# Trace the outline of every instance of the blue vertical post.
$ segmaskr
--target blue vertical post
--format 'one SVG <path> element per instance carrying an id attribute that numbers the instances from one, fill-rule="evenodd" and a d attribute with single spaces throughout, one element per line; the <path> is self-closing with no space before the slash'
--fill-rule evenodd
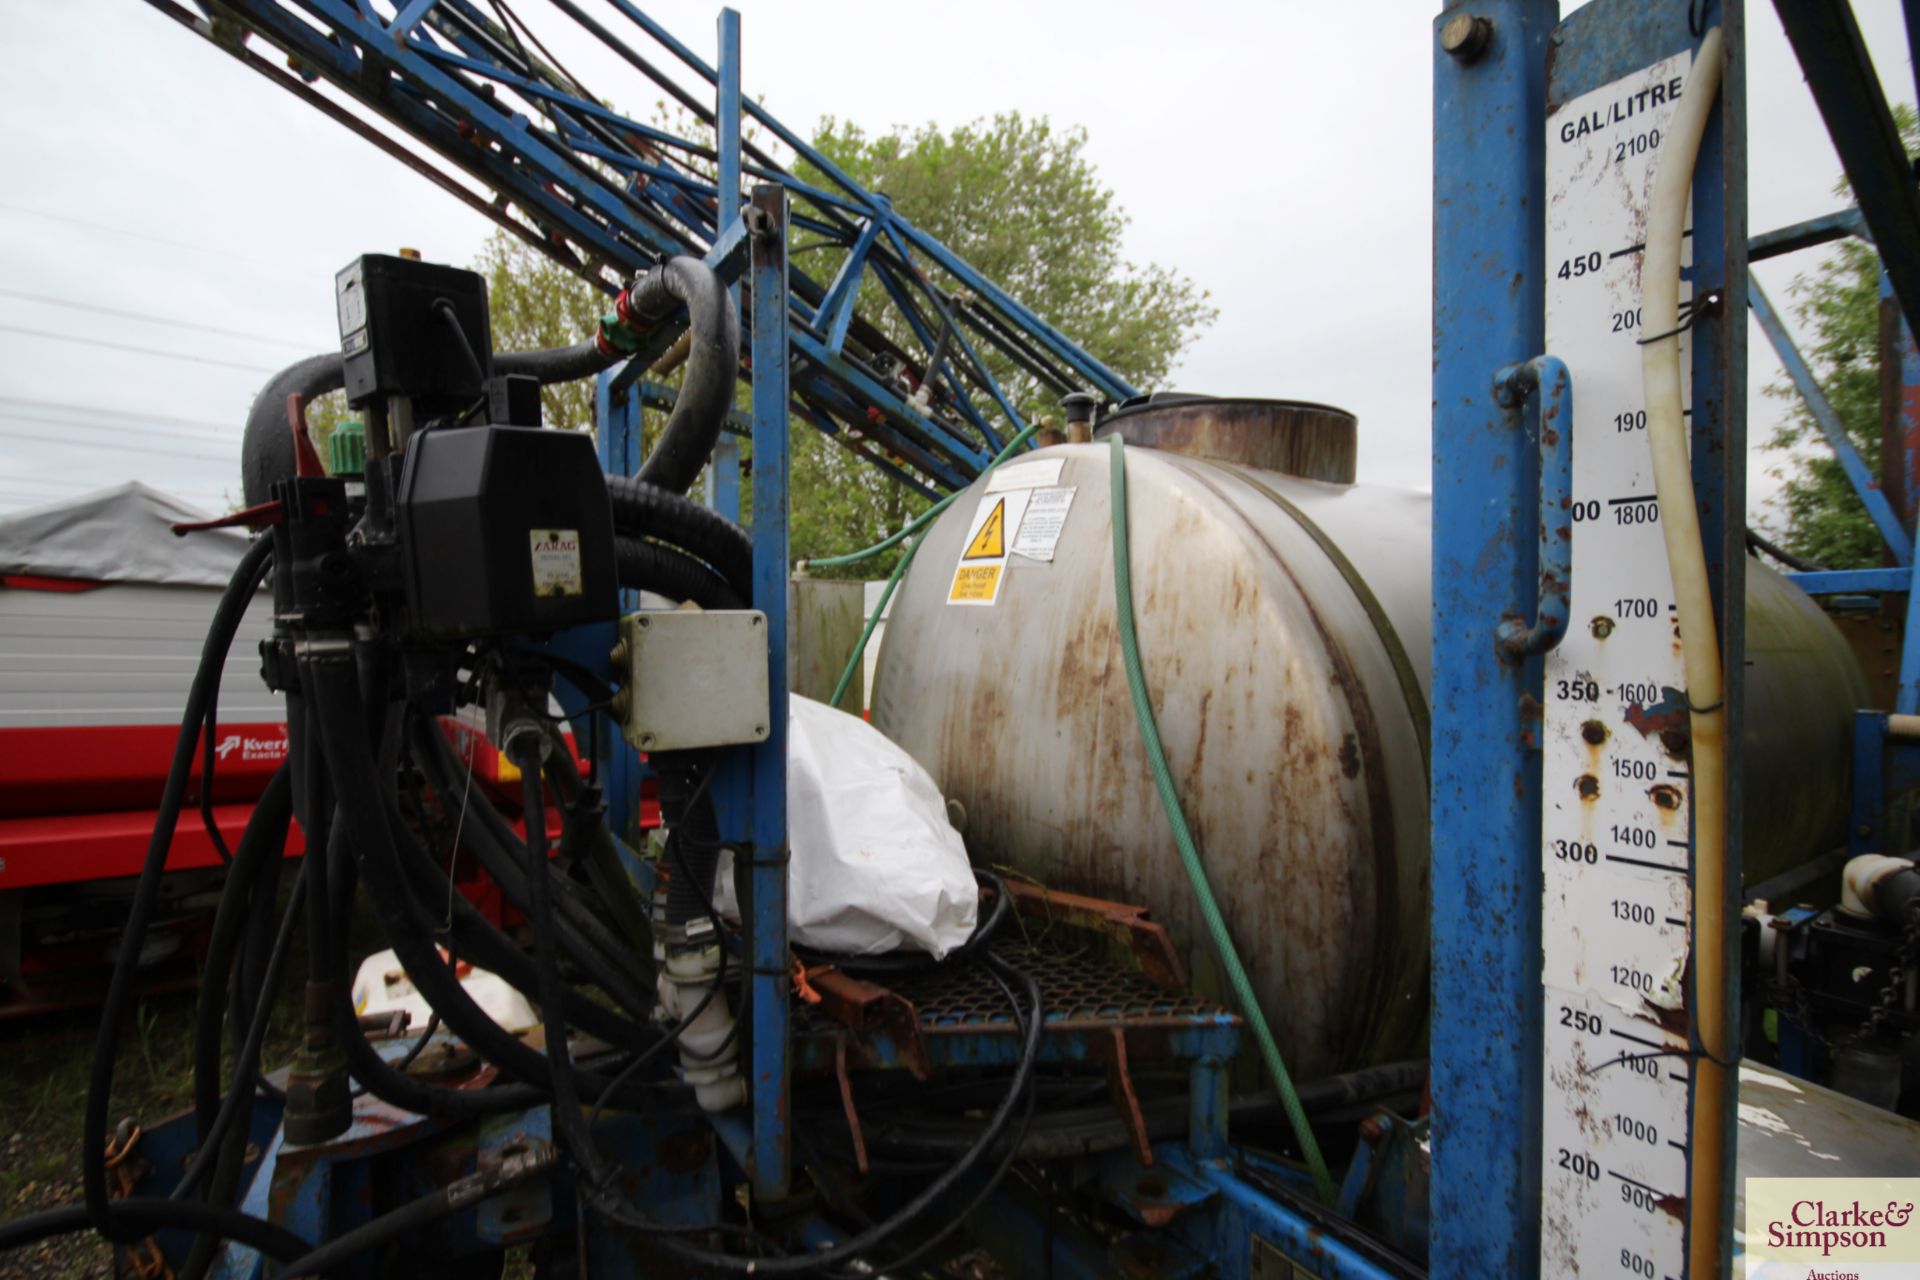
<path id="1" fill-rule="evenodd" d="M 718 42 L 716 140 L 718 155 L 718 198 L 715 226 L 717 236 L 738 213 L 741 182 L 742 126 L 740 74 L 740 15 L 730 7 L 721 9 L 718 20 Z M 724 434 L 716 445 L 711 461 L 708 504 L 727 518 L 740 520 L 740 458 L 737 440 Z M 737 284 L 732 289 L 736 306 L 740 303 Z"/>
<path id="2" fill-rule="evenodd" d="M 593 717 L 597 730 L 588 747 L 593 762 L 594 780 L 606 797 L 609 826 L 620 839 L 638 845 L 640 806 L 644 770 L 636 750 L 627 743 L 612 715 Z M 637 387 L 615 389 L 616 368 L 601 372 L 595 383 L 595 434 L 600 464 L 606 474 L 626 476 L 636 475 L 642 461 L 641 406 Z M 623 613 L 639 608 L 639 593 L 625 590 L 621 594 Z"/>
<path id="3" fill-rule="evenodd" d="M 1920 350 L 1893 293 L 1890 279 L 1884 269 L 1879 274 L 1882 327 L 1881 359 L 1884 363 L 1881 385 L 1883 397 L 1891 395 L 1894 403 L 1882 405 L 1883 462 L 1891 460 L 1900 485 L 1898 517 L 1909 531 L 1920 532 L 1914 516 L 1920 508 Z M 1916 556 L 1913 579 L 1908 590 L 1901 661 L 1894 710 L 1902 715 L 1920 713 L 1920 607 L 1915 607 L 1916 591 L 1920 591 L 1920 556 Z"/>
<path id="4" fill-rule="evenodd" d="M 1494 371 L 1542 354 L 1545 59 L 1558 0 L 1480 0 L 1448 5 L 1434 24 L 1433 523 L 1432 912 L 1432 1074 L 1433 1124 L 1430 1267 L 1435 1278 L 1534 1274 L 1538 1266 L 1540 1089 L 1539 772 L 1525 706 L 1539 693 L 1540 661 L 1503 661 L 1495 637 L 1504 615 L 1529 608 L 1536 590 L 1537 456 L 1493 397 Z"/>
<path id="5" fill-rule="evenodd" d="M 766 615 L 769 649 L 770 733 L 754 751 L 750 894 L 750 1084 L 753 1103 L 750 1176 L 757 1199 L 784 1199 L 789 1180 L 787 859 L 788 851 L 786 771 L 788 724 L 786 608 L 789 554 L 787 193 L 780 185 L 761 185 L 754 188 L 751 215 L 757 225 L 752 238 L 752 471 L 753 605 Z"/>

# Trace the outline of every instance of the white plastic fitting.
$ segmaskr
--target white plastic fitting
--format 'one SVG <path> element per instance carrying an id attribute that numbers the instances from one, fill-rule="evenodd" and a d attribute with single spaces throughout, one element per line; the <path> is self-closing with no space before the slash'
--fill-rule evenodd
<path id="1" fill-rule="evenodd" d="M 1877 914 L 1873 906 L 1873 892 L 1878 883 L 1888 875 L 1915 867 L 1915 862 L 1910 859 L 1880 854 L 1868 854 L 1849 859 L 1843 871 L 1842 898 L 1838 909 L 1855 918 L 1869 919 Z"/>
<path id="2" fill-rule="evenodd" d="M 657 983 L 660 1006 L 676 1025 L 713 992 L 713 997 L 677 1040 L 683 1081 L 693 1088 L 698 1105 L 708 1113 L 724 1112 L 746 1102 L 745 1084 L 739 1074 L 737 1044 L 732 1034 L 734 1023 L 725 991 L 715 990 L 719 966 L 719 947 L 669 949 Z"/>

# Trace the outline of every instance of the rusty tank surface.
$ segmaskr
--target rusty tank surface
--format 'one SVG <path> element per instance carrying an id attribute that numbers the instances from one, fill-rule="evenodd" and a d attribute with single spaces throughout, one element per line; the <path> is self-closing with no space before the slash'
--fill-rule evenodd
<path id="1" fill-rule="evenodd" d="M 1316 404 L 1179 397 L 1112 414 L 1099 428 L 1127 441 L 1132 571 L 1140 651 L 1169 765 L 1221 907 L 1288 1062 L 1302 1078 L 1419 1053 L 1427 1022 L 1430 505 L 1428 494 L 1352 484 L 1356 425 L 1351 415 Z M 1115 628 L 1107 445 L 1103 439 L 1030 452 L 1018 474 L 980 481 L 932 526 L 894 601 L 876 678 L 872 722 L 919 759 L 958 808 L 976 861 L 1008 864 L 1047 887 L 1144 904 L 1167 926 L 1198 985 L 1219 994 L 1216 967 L 1139 740 Z M 1838 633 L 1803 595 L 1760 566 L 1749 565 L 1749 724 L 1792 725 L 1793 753 L 1755 753 L 1749 776 L 1748 877 L 1755 880 L 1837 843 L 1846 810 L 1846 780 L 1800 767 L 1806 759 L 1843 760 L 1862 678 Z M 1073 489 L 1048 560 L 1007 551 L 992 604 L 950 604 L 962 566 L 991 560 L 990 507 L 1010 494 Z"/>

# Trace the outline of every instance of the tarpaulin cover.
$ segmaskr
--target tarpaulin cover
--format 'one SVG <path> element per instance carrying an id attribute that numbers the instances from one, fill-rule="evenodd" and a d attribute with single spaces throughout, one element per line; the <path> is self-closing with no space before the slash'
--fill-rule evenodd
<path id="1" fill-rule="evenodd" d="M 833 953 L 867 955 L 903 949 L 926 952 L 939 959 L 970 938 L 978 915 L 978 888 L 962 838 L 948 820 L 944 798 L 926 771 L 901 748 L 862 719 L 795 694 L 790 699 L 788 779 L 789 840 L 789 928 L 794 943 Z M 724 864 L 717 883 L 724 914 L 736 914 L 729 870 Z"/>
<path id="2" fill-rule="evenodd" d="M 249 544 L 249 536 L 244 529 L 218 529 L 177 537 L 170 529 L 172 523 L 205 521 L 209 515 L 136 481 L 57 503 L 36 507 L 0 518 L 0 573 L 109 582 L 225 587 Z"/>

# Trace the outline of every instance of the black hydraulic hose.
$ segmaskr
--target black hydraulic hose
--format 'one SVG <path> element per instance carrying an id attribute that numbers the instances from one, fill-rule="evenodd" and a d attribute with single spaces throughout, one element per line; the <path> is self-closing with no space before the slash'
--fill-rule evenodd
<path id="1" fill-rule="evenodd" d="M 414 894 L 415 903 L 423 910 L 429 901 L 439 905 L 433 894 L 443 895 L 453 915 L 456 937 L 466 958 L 493 972 L 526 995 L 537 1000 L 538 976 L 534 962 L 460 894 L 452 891 L 396 813 L 389 810 L 396 845 L 402 850 L 407 876 L 429 894 Z M 570 989 L 565 994 L 565 1012 L 585 1030 L 611 1043 L 629 1049 L 645 1049 L 657 1041 L 657 1034 Z M 631 1011 L 640 1001 L 636 989 L 617 978 L 609 994 Z M 589 975 L 604 988 L 603 975 L 595 972 Z"/>
<path id="2" fill-rule="evenodd" d="M 459 794 L 466 795 L 466 810 L 478 822 L 463 831 L 480 863 L 513 905 L 525 912 L 528 908 L 525 847 L 511 826 L 483 794 L 468 794 L 455 777 L 456 758 L 445 738 L 427 717 L 417 716 L 414 722 L 414 756 L 434 790 L 444 798 Z M 626 981 L 631 946 L 621 940 L 579 896 L 573 883 L 563 879 L 555 882 L 557 904 L 561 912 L 562 940 L 573 960 L 635 1018 L 649 1018 L 653 1001 Z"/>
<path id="3" fill-rule="evenodd" d="M 655 1230 L 654 1241 L 662 1250 L 694 1265 L 736 1275 L 804 1275 L 861 1258 L 941 1202 L 996 1147 L 1028 1091 L 1038 1054 L 1045 1018 L 1040 989 L 1031 976 L 988 951 L 981 960 L 998 979 L 1023 985 L 1030 1005 L 1023 1027 L 1017 999 L 1012 1000 L 1016 1026 L 1022 1029 L 1022 1051 L 1010 1087 L 974 1146 L 891 1216 L 831 1248 L 789 1257 L 764 1258 L 725 1254 L 694 1246 L 662 1232 L 609 1196 L 588 1194 L 588 1206 L 615 1222 L 643 1231 Z"/>
<path id="4" fill-rule="evenodd" d="M 424 1083 L 407 1074 L 404 1069 L 386 1061 L 366 1038 L 359 1025 L 352 999 L 346 956 L 340 956 L 331 1010 L 336 1039 L 346 1051 L 350 1073 L 367 1091 L 384 1102 L 415 1114 L 465 1119 L 523 1110 L 546 1102 L 546 1092 L 531 1085 L 516 1083 L 497 1084 L 481 1089 L 453 1089 Z M 355 885 L 355 866 L 346 846 L 344 823 L 335 823 L 332 851 L 330 913 L 336 922 L 345 919 Z"/>
<path id="5" fill-rule="evenodd" d="M 677 400 L 656 447 L 641 466 L 639 480 L 684 495 L 711 457 L 728 412 L 733 408 L 740 356 L 740 333 L 737 313 L 728 286 L 709 266 L 694 257 L 676 256 L 652 267 L 625 293 L 635 318 L 648 324 L 667 319 L 684 303 L 689 319 L 690 350 Z"/>
<path id="6" fill-rule="evenodd" d="M 220 1100 L 221 1021 L 226 1012 L 229 979 L 238 977 L 234 971 L 240 939 L 250 915 L 246 905 L 264 858 L 283 856 L 291 818 L 289 765 L 283 763 L 272 776 L 258 799 L 229 867 L 208 943 L 194 1031 L 194 1104 L 197 1136 L 204 1144 Z"/>
<path id="7" fill-rule="evenodd" d="M 618 357 L 603 353 L 594 338 L 565 347 L 513 353 L 494 353 L 495 374 L 533 376 L 543 385 L 575 381 L 596 375 L 618 361 Z"/>
<path id="8" fill-rule="evenodd" d="M 323 748 L 360 873 L 400 962 L 417 989 L 456 1034 L 483 1057 L 513 1077 L 542 1085 L 551 1083 L 550 1065 L 544 1056 L 498 1026 L 472 999 L 431 943 L 432 920 L 423 916 L 407 887 L 381 798 L 380 780 L 365 749 L 366 719 L 352 665 L 332 659 L 305 661 L 301 675 L 308 688 L 309 712 L 319 719 Z M 582 1070 L 577 1076 L 583 1097 L 596 1098 L 609 1087 L 608 1079 Z M 644 1108 L 647 1097 L 637 1090 L 631 1105 Z"/>
<path id="9" fill-rule="evenodd" d="M 752 545 L 750 536 L 742 527 L 712 509 L 678 493 L 629 477 L 609 474 L 606 481 L 616 532 L 655 538 L 682 549 L 712 566 L 742 598 L 751 597 L 752 567 Z"/>
<path id="10" fill-rule="evenodd" d="M 677 601 L 691 601 L 706 609 L 740 609 L 746 607 L 743 597 L 713 570 L 692 557 L 669 546 L 617 534 L 615 540 L 617 576 L 621 587 L 650 591 Z"/>
<path id="11" fill-rule="evenodd" d="M 457 1180 L 344 1233 L 291 1262 L 282 1274 L 287 1278 L 329 1275 L 352 1259 L 549 1172 L 553 1162 L 551 1149 L 540 1143 L 532 1151 L 509 1158 L 481 1172 Z"/>
<path id="12" fill-rule="evenodd" d="M 211 1127 L 170 1196 L 172 1200 L 191 1196 L 212 1167 L 225 1137 L 235 1132 L 234 1126 L 243 1108 L 250 1111 L 254 1088 L 254 1079 L 270 1018 L 271 1008 L 294 932 L 294 926 L 311 883 L 314 868 L 322 859 L 318 856 L 303 859 L 288 908 L 282 920 L 266 966 L 264 982 L 254 1008 L 244 1042 L 236 1046 L 230 1086 Z"/>
<path id="13" fill-rule="evenodd" d="M 582 1169 L 591 1183 L 600 1184 L 603 1174 L 581 1111 L 574 1083 L 558 958 L 544 807 L 541 743 L 533 731 L 525 731 L 507 743 L 509 758 L 521 769 L 529 853 L 528 883 L 539 986 L 538 996 L 552 1081 L 552 1104 L 550 1111 L 556 1135 L 563 1148 Z"/>
<path id="14" fill-rule="evenodd" d="M 965 1206 L 955 1213 L 931 1236 L 918 1242 L 906 1252 L 876 1269 L 885 1272 L 903 1271 L 924 1256 L 962 1226 L 994 1191 L 1020 1156 L 1035 1110 L 1037 1091 L 1029 1087 L 1026 1091 L 1024 1108 L 1015 1132 L 1010 1135 L 998 1164 Z M 1026 1027 L 1020 1016 L 1019 1006 L 1004 976 L 988 965 L 989 972 L 1008 999 L 1021 1033 L 1025 1035 Z M 1033 1016 L 1040 1016 L 1037 1000 Z M 1036 996 L 1038 988 L 1029 983 Z"/>
<path id="15" fill-rule="evenodd" d="M 248 1246 L 281 1263 L 304 1256 L 312 1247 L 298 1236 L 277 1225 L 230 1208 L 193 1201 L 174 1201 L 153 1197 L 133 1197 L 112 1203 L 112 1215 L 124 1238 L 134 1239 L 162 1230 L 204 1231 Z M 53 1237 L 83 1231 L 93 1224 L 88 1206 L 76 1203 L 0 1223 L 0 1253 Z"/>
<path id="16" fill-rule="evenodd" d="M 241 462 L 244 500 L 249 507 L 270 501 L 272 484 L 297 474 L 295 445 L 287 418 L 287 398 L 297 393 L 309 401 L 344 387 L 342 359 L 337 350 L 308 357 L 276 373 L 257 393 L 248 413 L 242 444 Z"/>
<path id="17" fill-rule="evenodd" d="M 138 961 L 158 898 L 165 865 L 183 803 L 197 737 L 239 624 L 272 557 L 272 541 L 260 538 L 247 549 L 217 604 L 189 692 L 163 793 L 103 1007 L 90 1074 L 83 1126 L 82 1175 L 87 1213 L 94 1226 L 111 1239 L 126 1239 L 129 1219 L 112 1211 L 104 1163 L 113 1073 L 122 1023 L 129 1009 Z"/>
<path id="18" fill-rule="evenodd" d="M 309 401 L 344 387 L 343 360 L 338 352 L 324 352 L 305 358 L 274 375 L 257 394 L 250 409 L 242 442 L 242 473 L 244 500 L 250 507 L 270 500 L 272 484 L 296 475 L 295 447 L 287 417 L 287 397 L 297 393 Z M 616 361 L 599 350 L 596 340 L 591 339 L 566 347 L 515 353 L 495 353 L 493 360 L 496 375 L 532 375 L 545 386 L 593 376 Z"/>

